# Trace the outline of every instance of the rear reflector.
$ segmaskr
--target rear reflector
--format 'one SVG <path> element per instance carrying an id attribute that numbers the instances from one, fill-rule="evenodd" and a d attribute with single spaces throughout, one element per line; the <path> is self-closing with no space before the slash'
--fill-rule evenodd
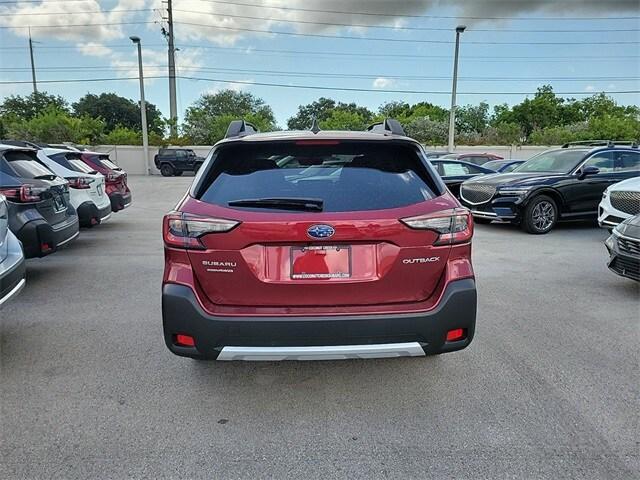
<path id="1" fill-rule="evenodd" d="M 451 342 L 461 340 L 465 338 L 465 333 L 464 329 L 460 328 L 456 329 L 450 330 L 447 333 L 446 337 L 446 341 Z"/>
<path id="2" fill-rule="evenodd" d="M 182 334 L 177 334 L 176 336 L 175 334 L 175 339 L 174 343 L 178 346 L 187 347 L 194 347 L 195 345 L 195 341 L 193 337 L 188 335 Z"/>

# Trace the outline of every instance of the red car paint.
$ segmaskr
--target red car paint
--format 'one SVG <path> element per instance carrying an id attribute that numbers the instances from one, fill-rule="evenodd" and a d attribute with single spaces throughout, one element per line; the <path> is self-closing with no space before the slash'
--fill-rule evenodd
<path id="1" fill-rule="evenodd" d="M 177 211 L 204 217 L 231 219 L 241 223 L 228 233 L 206 235 L 200 239 L 205 248 L 201 250 L 185 250 L 165 247 L 166 261 L 163 282 L 182 284 L 194 289 L 203 308 L 211 314 L 238 315 L 318 315 L 372 312 L 384 313 L 428 310 L 436 304 L 438 295 L 450 280 L 473 277 L 470 243 L 438 246 L 432 245 L 438 236 L 434 231 L 409 229 L 400 219 L 461 208 L 456 198 L 447 192 L 435 199 L 399 208 L 373 211 L 311 213 L 297 213 L 241 210 L 207 203 L 186 195 L 176 208 Z M 351 250 L 352 270 L 350 278 L 330 278 L 303 280 L 291 278 L 290 249 L 312 243 L 349 246 Z M 313 224 L 330 224 L 337 233 L 329 241 L 311 242 L 306 232 Z M 235 273 L 221 277 L 207 271 L 207 261 L 231 262 Z M 417 258 L 437 258 L 437 261 L 421 264 L 402 263 Z"/>
<path id="2" fill-rule="evenodd" d="M 105 191 L 111 200 L 112 206 L 112 211 L 117 212 L 127 207 L 131 202 L 131 192 L 127 183 L 127 173 L 122 169 L 110 163 L 107 154 L 89 153 L 83 153 L 80 158 L 91 168 L 105 176 Z"/>

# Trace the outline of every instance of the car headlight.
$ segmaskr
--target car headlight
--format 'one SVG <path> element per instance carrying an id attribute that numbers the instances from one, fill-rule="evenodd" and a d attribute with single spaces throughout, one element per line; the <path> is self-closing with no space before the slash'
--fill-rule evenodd
<path id="1" fill-rule="evenodd" d="M 500 195 L 511 196 L 525 196 L 530 192 L 533 187 L 504 187 L 497 190 Z"/>

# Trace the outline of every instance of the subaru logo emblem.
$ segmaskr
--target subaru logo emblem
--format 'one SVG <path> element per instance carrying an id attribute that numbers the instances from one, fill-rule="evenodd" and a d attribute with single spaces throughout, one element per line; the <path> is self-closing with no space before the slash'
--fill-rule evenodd
<path id="1" fill-rule="evenodd" d="M 335 233 L 335 229 L 329 225 L 319 224 L 321 225 L 314 225 L 308 228 L 307 231 L 308 236 L 319 239 L 328 238 L 332 237 Z"/>

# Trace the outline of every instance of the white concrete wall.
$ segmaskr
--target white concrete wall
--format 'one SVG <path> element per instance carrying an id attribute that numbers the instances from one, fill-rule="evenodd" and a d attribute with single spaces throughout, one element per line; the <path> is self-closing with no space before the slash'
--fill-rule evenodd
<path id="1" fill-rule="evenodd" d="M 146 174 L 146 168 L 144 164 L 143 147 L 139 146 L 113 145 L 101 145 L 93 147 L 93 149 L 100 152 L 109 153 L 111 160 L 132 175 L 142 175 Z M 508 159 L 521 159 L 525 160 L 552 147 L 538 146 L 525 146 L 521 147 L 513 146 L 457 146 L 454 152 L 474 152 L 493 153 Z M 152 174 L 159 175 L 159 172 L 153 164 L 153 158 L 157 153 L 159 147 L 149 146 L 149 162 L 152 169 Z M 187 146 L 195 151 L 198 156 L 206 157 L 212 147 L 210 146 Z M 427 147 L 427 151 L 446 151 L 446 147 Z"/>

